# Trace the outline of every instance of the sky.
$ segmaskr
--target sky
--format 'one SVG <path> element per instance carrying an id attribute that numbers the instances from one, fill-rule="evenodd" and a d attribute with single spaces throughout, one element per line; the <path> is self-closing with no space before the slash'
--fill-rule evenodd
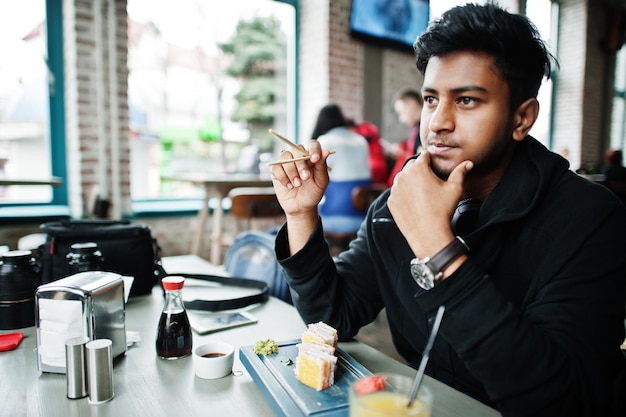
<path id="1" fill-rule="evenodd" d="M 7 0 L 0 0 L 0 46 L 4 46 L 3 41 L 11 37 L 15 37 L 14 34 L 18 33 L 22 36 L 26 35 L 30 30 L 45 19 L 45 0 L 21 0 L 17 1 Z"/>
<path id="2" fill-rule="evenodd" d="M 20 80 L 26 84 L 41 79 L 41 75 L 45 70 L 44 52 L 35 45 L 25 46 L 21 39 L 34 28 L 45 20 L 45 0 L 21 0 L 17 2 L 9 0 L 0 0 L 0 96 L 9 97 L 15 94 L 17 90 L 16 80 Z"/>
<path id="3" fill-rule="evenodd" d="M 273 15 L 280 21 L 289 21 L 293 19 L 293 7 L 279 2 L 252 0 L 228 0 L 219 2 L 202 0 L 128 0 L 128 16 L 141 24 L 151 20 L 155 23 L 167 41 L 180 47 L 186 48 L 203 47 L 207 53 L 213 52 L 208 49 L 219 43 L 227 41 L 234 32 L 237 22 L 241 19 L 250 19 L 256 16 L 266 16 Z"/>

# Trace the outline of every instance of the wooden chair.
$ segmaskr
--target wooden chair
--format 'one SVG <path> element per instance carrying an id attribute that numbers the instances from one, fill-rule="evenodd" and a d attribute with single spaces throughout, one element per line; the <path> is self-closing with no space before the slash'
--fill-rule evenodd
<path id="1" fill-rule="evenodd" d="M 387 189 L 386 185 L 380 184 L 372 184 L 368 186 L 358 186 L 353 189 L 352 194 L 352 203 L 355 208 L 364 214 L 366 213 L 370 205 Z M 329 245 L 332 256 L 336 256 L 341 252 L 347 249 L 350 242 L 355 238 L 356 238 L 357 230 L 350 232 L 340 233 L 328 231 L 323 232 Z"/>
<path id="2" fill-rule="evenodd" d="M 231 190 L 228 195 L 231 201 L 230 214 L 234 220 L 233 231 L 233 237 L 230 241 L 232 244 L 232 239 L 244 230 L 258 230 L 266 228 L 269 225 L 274 225 L 284 221 L 284 212 L 281 207 L 275 194 L 273 187 L 239 187 Z"/>

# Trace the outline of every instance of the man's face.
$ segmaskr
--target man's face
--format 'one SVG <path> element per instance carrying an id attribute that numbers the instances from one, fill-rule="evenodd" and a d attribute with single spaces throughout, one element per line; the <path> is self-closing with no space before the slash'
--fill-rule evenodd
<path id="1" fill-rule="evenodd" d="M 465 160 L 473 161 L 475 166 L 470 175 L 495 173 L 507 163 L 506 152 L 513 145 L 511 113 L 509 109 L 509 87 L 496 70 L 491 56 L 469 52 L 457 52 L 443 57 L 434 57 L 430 59 L 424 76 L 423 92 L 424 100 L 420 133 L 424 147 L 432 156 L 432 166 L 435 173 L 445 179 L 458 164 Z"/>

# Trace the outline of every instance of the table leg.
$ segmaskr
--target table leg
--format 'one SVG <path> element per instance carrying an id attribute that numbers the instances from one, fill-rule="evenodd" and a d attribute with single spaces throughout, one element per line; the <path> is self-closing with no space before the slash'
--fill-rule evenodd
<path id="1" fill-rule="evenodd" d="M 213 213 L 213 217 L 211 237 L 210 242 L 210 260 L 213 264 L 217 265 L 221 265 L 222 237 L 222 232 L 223 210 L 222 203 L 225 196 L 220 193 L 218 197 L 218 203 Z"/>
<path id="2" fill-rule="evenodd" d="M 193 255 L 199 255 L 202 240 L 205 228 L 206 221 L 208 216 L 209 208 L 208 204 L 210 197 L 210 193 L 207 188 L 205 191 L 205 196 L 203 201 L 203 205 L 200 210 L 198 216 L 198 224 L 194 235 L 192 241 L 190 252 Z"/>

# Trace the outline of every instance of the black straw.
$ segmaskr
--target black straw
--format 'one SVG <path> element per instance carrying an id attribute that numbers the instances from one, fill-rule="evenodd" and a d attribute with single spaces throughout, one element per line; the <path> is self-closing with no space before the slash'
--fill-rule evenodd
<path id="1" fill-rule="evenodd" d="M 424 376 L 425 368 L 429 358 L 429 354 L 433 346 L 442 320 L 445 309 L 445 305 L 441 305 L 438 310 L 427 344 L 424 350 L 417 374 L 412 387 L 407 407 L 410 407 L 414 401 Z"/>

